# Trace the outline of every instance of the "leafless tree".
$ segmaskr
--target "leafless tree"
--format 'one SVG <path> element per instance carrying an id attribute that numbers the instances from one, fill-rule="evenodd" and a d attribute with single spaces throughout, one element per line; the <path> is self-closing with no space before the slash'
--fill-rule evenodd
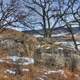
<path id="1" fill-rule="evenodd" d="M 31 23 L 33 27 L 34 26 L 41 27 L 42 28 L 44 37 L 51 37 L 52 31 L 52 30 L 56 25 L 58 23 L 58 19 L 60 18 L 54 16 L 59 12 L 58 9 L 59 11 L 58 6 L 55 6 L 55 4 L 53 0 L 24 0 L 24 4 L 26 8 L 32 10 L 33 14 L 31 19 L 32 19 Z"/>
<path id="2" fill-rule="evenodd" d="M 80 22 L 79 20 L 80 14 L 79 16 L 80 7 L 79 3 L 80 1 L 78 0 L 23 0 L 24 2 L 25 8 L 31 10 L 33 13 L 34 14 L 30 16 L 31 18 L 30 25 L 31 23 L 32 27 L 37 26 L 38 28 L 38 26 L 42 28 L 43 32 L 43 36 L 46 37 L 50 38 L 52 35 L 54 31 L 54 28 L 57 27 L 64 26 L 62 27 L 67 27 L 68 30 L 72 36 L 72 39 L 74 43 L 76 49 L 78 50 L 77 44 L 75 39 L 74 34 L 72 30 L 72 26 L 76 26 L 80 26 Z M 74 24 L 75 22 L 75 25 Z"/>
<path id="3" fill-rule="evenodd" d="M 5 3 L 4 0 L 0 0 L 0 28 L 8 27 L 10 26 L 24 28 L 28 28 L 26 27 L 33 28 L 40 27 L 42 28 L 44 37 L 46 37 L 50 38 L 52 35 L 54 31 L 55 26 L 56 27 L 63 26 L 67 26 L 68 29 L 72 36 L 72 40 L 74 41 L 75 47 L 77 50 L 77 45 L 75 40 L 73 32 L 71 28 L 73 23 L 76 22 L 74 23 L 78 23 L 78 25 L 80 25 L 79 16 L 80 18 L 79 11 L 80 11 L 79 0 L 55 0 L 57 1 L 53 0 L 24 0 L 22 1 L 20 0 L 21 4 L 21 5 L 19 4 L 19 1 L 14 0 L 10 0 L 10 2 L 9 3 Z M 20 6 L 23 5 L 24 5 L 25 8 L 23 9 L 22 10 L 23 6 Z M 75 9 L 76 4 L 77 6 Z"/>
<path id="4" fill-rule="evenodd" d="M 63 16 L 60 17 L 62 23 L 63 22 L 65 26 L 66 26 L 72 37 L 72 40 L 74 42 L 74 45 L 75 45 L 75 49 L 77 49 L 78 50 L 78 46 L 76 42 L 76 40 L 74 36 L 74 33 L 72 29 L 72 26 L 80 26 L 79 19 L 76 18 L 75 15 L 77 15 L 78 14 L 78 12 L 76 8 L 78 8 L 79 9 L 79 4 L 78 3 L 79 3 L 79 0 L 68 0 L 68 3 L 67 3 L 67 8 L 65 9 L 65 11 L 63 11 Z M 60 8 L 60 12 L 61 12 L 61 8 Z M 74 6 L 75 8 L 73 9 Z M 78 25 L 77 23 L 79 23 Z M 68 14 L 66 15 L 66 14 Z M 74 24 L 75 23 L 75 25 Z M 64 0 L 65 1 L 65 0 Z M 76 6 L 76 7 L 75 7 Z"/>
<path id="5" fill-rule="evenodd" d="M 0 0 L 0 29 L 2 29 L 2 32 L 5 28 L 6 27 L 11 27 L 24 28 L 21 26 L 24 26 L 20 24 L 22 24 L 21 21 L 25 21 L 27 14 L 29 16 L 28 10 L 27 13 L 25 13 L 27 12 L 22 9 L 24 7 L 21 6 L 19 1 L 21 0 L 16 1 L 18 0 L 11 0 L 7 1 L 3 0 Z"/>

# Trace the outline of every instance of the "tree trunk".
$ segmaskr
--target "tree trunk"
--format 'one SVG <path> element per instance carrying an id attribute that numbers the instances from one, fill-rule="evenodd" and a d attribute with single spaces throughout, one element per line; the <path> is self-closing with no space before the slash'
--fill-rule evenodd
<path id="1" fill-rule="evenodd" d="M 50 31 L 46 31 L 46 34 L 44 31 L 44 38 L 51 38 L 51 34 Z"/>
<path id="2" fill-rule="evenodd" d="M 75 49 L 78 50 L 78 47 L 76 41 L 74 37 L 74 33 L 73 35 L 71 32 L 73 43 L 74 41 Z"/>
<path id="3" fill-rule="evenodd" d="M 70 33 L 71 33 L 72 39 L 72 40 L 74 43 L 75 49 L 78 50 L 78 47 L 75 39 L 74 34 L 71 28 L 71 25 L 70 27 L 66 27 L 68 28 Z"/>

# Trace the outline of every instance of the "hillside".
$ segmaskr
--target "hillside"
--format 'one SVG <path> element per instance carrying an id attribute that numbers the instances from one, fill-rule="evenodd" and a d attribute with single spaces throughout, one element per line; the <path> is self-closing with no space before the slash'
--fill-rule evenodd
<path id="1" fill-rule="evenodd" d="M 17 38 L 15 37 L 19 38 L 23 36 L 25 34 L 23 33 L 9 28 L 4 28 L 6 29 L 1 29 L 0 32 L 0 37 L 5 38 L 11 37 L 12 38 Z M 27 35 L 27 34 L 26 33 L 26 35 Z"/>
<path id="2" fill-rule="evenodd" d="M 0 33 L 0 69 L 1 67 L 0 74 L 0 80 L 76 80 L 80 79 L 80 61 L 80 57 L 79 52 L 69 46 L 65 46 L 60 43 L 61 44 L 57 44 L 57 43 L 56 39 L 53 38 L 49 39 L 45 39 L 43 38 L 37 39 L 30 34 L 25 33 L 10 29 L 5 29 L 4 31 Z"/>
<path id="3" fill-rule="evenodd" d="M 65 34 L 65 33 L 69 35 L 70 34 L 69 29 L 62 26 L 62 27 L 57 27 L 53 29 L 53 35 L 55 35 L 55 36 L 59 34 L 62 34 L 61 36 L 63 36 L 63 34 Z M 40 35 L 43 35 L 43 30 L 41 29 L 40 30 L 25 30 L 21 32 L 24 32 L 29 34 L 37 35 L 40 34 Z M 80 27 L 72 27 L 71 29 L 72 29 L 72 31 L 74 34 L 80 33 Z M 62 33 L 64 33 L 62 34 Z"/>
<path id="4" fill-rule="evenodd" d="M 37 39 L 34 37 L 32 35 L 26 34 L 22 32 L 20 32 L 12 29 L 5 29 L 4 31 L 0 30 L 2 32 L 0 33 L 0 48 L 3 48 L 3 49 L 8 50 L 8 53 L 11 53 L 11 51 L 19 53 L 18 52 L 23 54 L 26 54 L 27 57 L 29 51 L 28 48 L 30 46 L 33 52 L 34 51 L 33 46 L 35 46 L 38 42 L 37 42 Z M 27 50 L 26 47 L 27 47 Z M 17 52 L 17 51 L 19 51 Z M 27 54 L 26 53 L 27 53 Z"/>

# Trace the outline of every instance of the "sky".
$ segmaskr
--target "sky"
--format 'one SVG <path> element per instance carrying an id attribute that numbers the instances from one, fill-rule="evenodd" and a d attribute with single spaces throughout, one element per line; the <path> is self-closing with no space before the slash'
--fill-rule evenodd
<path id="1" fill-rule="evenodd" d="M 22 31 L 22 28 L 12 28 L 18 30 L 18 31 Z M 35 27 L 35 29 L 42 29 L 38 25 L 36 25 L 37 27 Z M 4 0 L 6 4 L 7 2 L 9 2 L 10 0 Z M 76 4 L 74 9 L 77 7 L 77 5 L 80 5 L 80 3 L 77 4 L 77 5 Z M 69 17 L 68 20 L 72 20 L 72 17 Z M 72 27 L 76 27 L 77 25 L 74 25 Z M 55 3 L 56 4 L 56 7 L 59 4 Z M 36 20 L 38 20 L 39 17 Z M 59 26 L 59 24 L 56 25 Z M 53 23 L 53 21 L 51 21 Z M 22 25 L 20 24 L 20 25 Z M 66 0 L 67 1 L 67 0 Z M 80 0 L 79 0 L 80 1 Z M 64 7 L 65 8 L 65 7 Z M 35 19 L 34 20 L 35 20 Z M 10 28 L 11 28 L 11 27 Z"/>

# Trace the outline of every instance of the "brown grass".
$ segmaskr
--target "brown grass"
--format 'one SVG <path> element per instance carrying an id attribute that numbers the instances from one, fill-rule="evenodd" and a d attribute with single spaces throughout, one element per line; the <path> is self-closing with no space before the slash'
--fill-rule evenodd
<path id="1" fill-rule="evenodd" d="M 40 78 L 44 79 L 45 80 L 78 80 L 78 76 L 74 76 L 77 75 L 79 75 L 79 73 L 77 74 L 74 72 L 72 72 L 66 68 L 65 70 L 64 68 L 64 73 L 67 77 L 66 79 L 63 74 L 57 73 L 46 74 L 44 73 L 49 71 L 50 70 L 45 67 L 43 67 L 32 65 L 27 66 L 29 67 L 25 67 L 29 69 L 29 71 L 20 72 L 22 73 L 18 75 L 19 74 L 15 75 L 12 75 L 4 73 L 4 69 L 5 71 L 7 67 L 8 68 L 7 66 L 9 66 L 5 64 L 1 64 L 0 67 L 0 80 L 40 80 Z M 43 77 L 44 76 L 46 77 Z"/>

